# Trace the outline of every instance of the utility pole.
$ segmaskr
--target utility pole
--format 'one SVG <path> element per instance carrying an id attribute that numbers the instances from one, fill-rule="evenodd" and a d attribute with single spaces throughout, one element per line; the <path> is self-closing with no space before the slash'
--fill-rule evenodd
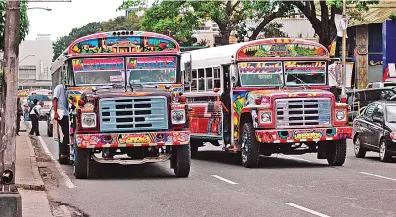
<path id="1" fill-rule="evenodd" d="M 343 0 L 343 14 L 341 24 L 343 24 L 342 26 L 343 30 L 342 41 L 342 77 L 341 75 L 342 81 L 341 101 L 341 102 L 346 103 L 346 43 L 347 27 L 346 4 L 346 0 Z"/>
<path id="2" fill-rule="evenodd" d="M 19 63 L 18 59 L 19 53 L 19 40 L 20 36 L 19 32 L 20 20 L 20 11 L 21 1 L 7 0 L 6 3 L 5 38 L 4 49 L 4 69 L 2 90 L 2 106 L 1 110 L 2 114 L 0 137 L 1 141 L 0 148 L 0 174 L 1 182 L 0 187 L 3 192 L 10 192 L 14 190 L 15 178 L 16 146 L 16 125 L 15 127 L 16 120 L 18 73 L 18 67 Z"/>

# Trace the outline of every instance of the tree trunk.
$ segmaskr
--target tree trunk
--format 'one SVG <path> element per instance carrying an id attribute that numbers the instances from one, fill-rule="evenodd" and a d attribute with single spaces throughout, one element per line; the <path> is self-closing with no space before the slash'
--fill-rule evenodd
<path id="1" fill-rule="evenodd" d="M 17 97 L 18 75 L 19 38 L 20 14 L 20 2 L 18 1 L 7 0 L 6 5 L 5 39 L 4 54 L 5 65 L 4 70 L 2 92 L 2 115 L 0 135 L 1 140 L 0 149 L 0 175 L 6 170 L 11 171 L 13 177 L 9 185 L 13 186 L 15 182 L 16 140 L 16 128 L 15 124 L 16 120 L 16 115 L 15 108 L 17 108 Z"/>

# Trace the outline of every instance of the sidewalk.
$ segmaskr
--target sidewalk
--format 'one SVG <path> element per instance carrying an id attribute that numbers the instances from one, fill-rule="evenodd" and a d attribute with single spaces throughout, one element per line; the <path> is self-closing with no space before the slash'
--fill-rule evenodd
<path id="1" fill-rule="evenodd" d="M 49 202 L 47 198 L 47 194 L 44 190 L 44 184 L 39 172 L 34 150 L 27 132 L 25 124 L 21 120 L 21 125 L 20 136 L 16 136 L 16 176 L 15 178 L 16 186 L 22 198 L 22 211 L 23 217 L 53 217 L 51 210 Z"/>

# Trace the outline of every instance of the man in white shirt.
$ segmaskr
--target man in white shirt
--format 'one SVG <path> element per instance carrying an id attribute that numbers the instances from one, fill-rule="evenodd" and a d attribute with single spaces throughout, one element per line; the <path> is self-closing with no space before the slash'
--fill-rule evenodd
<path id="1" fill-rule="evenodd" d="M 60 144 L 59 145 L 59 157 L 58 161 L 62 164 L 68 164 L 69 162 L 69 157 L 70 153 L 69 142 L 69 109 L 67 98 L 67 93 L 62 84 L 60 84 L 55 87 L 53 94 L 53 101 L 54 119 L 57 121 L 61 128 L 63 136 L 63 141 L 58 141 L 62 143 Z"/>
<path id="2" fill-rule="evenodd" d="M 32 129 L 31 127 L 30 135 L 36 134 L 36 136 L 40 136 L 39 131 L 39 120 L 41 112 L 41 109 L 44 104 L 45 103 L 41 102 L 37 105 L 38 100 L 36 99 L 35 98 L 33 102 L 34 104 L 34 105 L 30 111 L 30 113 L 29 113 L 32 124 Z"/>

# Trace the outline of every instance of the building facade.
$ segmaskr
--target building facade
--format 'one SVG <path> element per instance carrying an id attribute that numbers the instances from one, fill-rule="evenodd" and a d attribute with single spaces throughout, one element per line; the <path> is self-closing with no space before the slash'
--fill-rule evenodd
<path id="1" fill-rule="evenodd" d="M 21 43 L 19 49 L 20 49 L 19 58 L 19 74 L 18 72 L 19 83 L 18 85 L 19 89 L 42 88 L 47 89 L 51 89 L 51 76 L 50 67 L 52 62 L 53 52 L 52 41 L 49 34 L 39 34 L 35 40 L 26 40 Z"/>

